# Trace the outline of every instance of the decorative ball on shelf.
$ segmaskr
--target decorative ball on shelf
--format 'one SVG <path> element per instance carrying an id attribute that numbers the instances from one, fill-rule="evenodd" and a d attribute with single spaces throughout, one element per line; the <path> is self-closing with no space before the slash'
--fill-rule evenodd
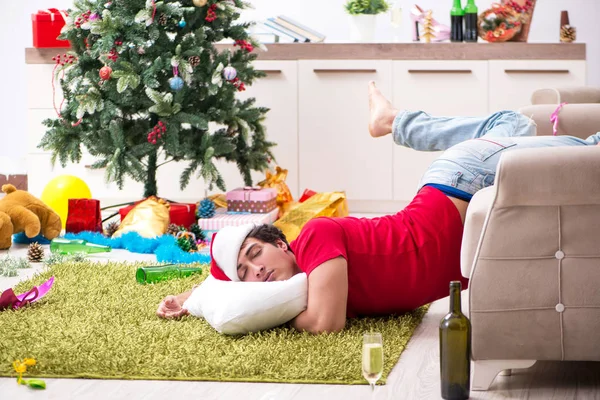
<path id="1" fill-rule="evenodd" d="M 183 19 L 182 19 L 178 22 L 178 26 L 181 28 L 184 28 L 186 25 L 186 21 Z"/>
<path id="2" fill-rule="evenodd" d="M 183 79 L 178 76 L 175 76 L 169 79 L 169 84 L 172 90 L 178 91 L 182 89 L 184 85 L 184 83 Z"/>
<path id="3" fill-rule="evenodd" d="M 207 0 L 193 0 L 193 2 L 194 6 L 198 7 L 202 7 L 206 5 L 207 4 Z"/>
<path id="4" fill-rule="evenodd" d="M 101 68 L 99 72 L 99 75 L 102 80 L 106 80 L 110 79 L 112 72 L 112 68 L 108 66 L 105 66 Z"/>
<path id="5" fill-rule="evenodd" d="M 208 198 L 204 198 L 200 203 L 197 213 L 198 218 L 211 218 L 215 215 L 215 211 L 216 207 L 214 202 Z"/>
<path id="6" fill-rule="evenodd" d="M 36 242 L 32 242 L 28 247 L 27 257 L 30 262 L 38 262 L 42 261 L 44 255 L 44 251 L 42 247 L 39 243 Z"/>
<path id="7" fill-rule="evenodd" d="M 236 78 L 237 74 L 237 72 L 235 68 L 230 66 L 228 66 L 223 69 L 223 76 L 226 80 L 230 81 Z"/>

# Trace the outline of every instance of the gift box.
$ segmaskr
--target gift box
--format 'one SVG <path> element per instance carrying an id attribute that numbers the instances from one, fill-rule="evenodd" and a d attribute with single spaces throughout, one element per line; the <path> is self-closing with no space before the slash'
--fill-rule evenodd
<path id="1" fill-rule="evenodd" d="M 67 233 L 78 233 L 83 231 L 102 232 L 102 222 L 100 206 L 100 201 L 93 199 L 68 199 L 68 211 L 65 229 Z"/>
<path id="2" fill-rule="evenodd" d="M 32 15 L 33 46 L 37 48 L 48 48 L 57 47 L 59 48 L 70 47 L 70 44 L 68 40 L 59 40 L 56 38 L 60 35 L 62 27 L 65 25 L 65 19 L 66 13 L 55 8 L 50 8 L 52 9 L 41 10 Z"/>
<path id="3" fill-rule="evenodd" d="M 277 207 L 277 190 L 272 188 L 248 187 L 238 188 L 226 193 L 227 207 L 228 211 L 239 212 L 262 213 L 268 213 Z"/>
<path id="4" fill-rule="evenodd" d="M 179 226 L 183 226 L 187 229 L 196 222 L 196 204 L 180 203 L 169 203 L 170 208 L 169 209 L 170 223 L 175 224 Z M 135 204 L 119 209 L 119 213 L 122 222 L 127 215 L 139 202 L 135 203 Z"/>
<path id="5" fill-rule="evenodd" d="M 276 207 L 267 213 L 241 213 L 229 212 L 223 208 L 216 209 L 215 215 L 211 218 L 202 218 L 197 221 L 199 226 L 207 235 L 207 239 L 210 239 L 212 232 L 215 232 L 227 226 L 238 226 L 250 223 L 259 224 L 271 224 L 277 220 L 279 209 Z"/>

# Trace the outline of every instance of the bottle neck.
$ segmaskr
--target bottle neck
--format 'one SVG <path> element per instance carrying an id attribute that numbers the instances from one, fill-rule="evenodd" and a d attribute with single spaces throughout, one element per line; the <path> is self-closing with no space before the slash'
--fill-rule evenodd
<path id="1" fill-rule="evenodd" d="M 478 10 L 476 5 L 475 4 L 475 0 L 468 0 L 467 4 L 464 10 L 465 14 L 474 14 L 478 13 Z"/>
<path id="2" fill-rule="evenodd" d="M 461 313 L 461 299 L 460 288 L 458 287 L 451 287 L 450 292 L 450 310 L 448 310 L 452 313 Z"/>
<path id="3" fill-rule="evenodd" d="M 464 12 L 461 5 L 461 0 L 454 0 L 453 6 L 451 10 L 451 16 L 463 16 L 464 14 Z"/>

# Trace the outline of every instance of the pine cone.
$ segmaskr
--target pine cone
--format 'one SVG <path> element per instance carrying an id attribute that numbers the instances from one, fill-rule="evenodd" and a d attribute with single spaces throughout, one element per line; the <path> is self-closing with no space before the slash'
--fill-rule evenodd
<path id="1" fill-rule="evenodd" d="M 576 28 L 569 25 L 565 25 L 561 27 L 560 36 L 560 41 L 566 43 L 570 43 L 576 40 Z"/>
<path id="2" fill-rule="evenodd" d="M 194 68 L 198 66 L 200 64 L 200 60 L 201 61 L 199 56 L 190 56 L 188 59 L 189 64 Z"/>
<path id="3" fill-rule="evenodd" d="M 215 205 L 213 201 L 207 198 L 205 198 L 200 202 L 200 206 L 197 213 L 198 218 L 212 218 L 215 214 L 215 209 L 216 209 Z"/>
<path id="4" fill-rule="evenodd" d="M 177 239 L 177 244 L 180 248 L 182 250 L 186 252 L 188 252 L 192 249 L 192 245 L 190 240 L 186 237 L 183 236 Z"/>
<path id="5" fill-rule="evenodd" d="M 121 223 L 114 221 L 108 224 L 104 230 L 104 232 L 105 236 L 110 237 L 114 236 L 113 235 L 118 229 Z"/>
<path id="6" fill-rule="evenodd" d="M 162 25 L 163 26 L 167 25 L 168 21 L 168 18 L 165 13 L 161 14 L 159 18 L 158 19 L 158 24 Z"/>
<path id="7" fill-rule="evenodd" d="M 30 262 L 38 262 L 42 261 L 44 255 L 44 251 L 42 247 L 39 243 L 35 242 L 34 242 L 29 245 L 27 255 Z"/>
<path id="8" fill-rule="evenodd" d="M 198 224 L 192 224 L 189 230 L 195 235 L 196 239 L 197 240 L 201 241 L 205 241 L 206 240 L 206 236 L 205 234 Z"/>
<path id="9" fill-rule="evenodd" d="M 175 224 L 170 224 L 167 229 L 167 232 L 165 233 L 175 236 L 184 229 L 184 228 Z"/>

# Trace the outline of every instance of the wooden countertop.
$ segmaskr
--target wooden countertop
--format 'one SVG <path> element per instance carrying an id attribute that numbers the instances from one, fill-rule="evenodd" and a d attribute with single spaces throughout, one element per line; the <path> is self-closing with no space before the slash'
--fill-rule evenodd
<path id="1" fill-rule="evenodd" d="M 343 60 L 347 59 L 358 60 L 382 59 L 403 60 L 492 60 L 586 60 L 586 43 L 512 43 L 508 43 L 434 43 L 430 44 L 418 43 L 370 43 L 366 44 L 344 43 L 316 43 L 272 44 L 266 45 L 268 51 L 258 50 L 260 60 L 299 60 L 308 59 L 331 60 Z M 26 48 L 26 64 L 53 64 L 52 57 L 60 53 L 64 53 L 69 49 L 63 48 Z M 231 47 L 228 45 L 217 45 L 218 48 Z"/>

